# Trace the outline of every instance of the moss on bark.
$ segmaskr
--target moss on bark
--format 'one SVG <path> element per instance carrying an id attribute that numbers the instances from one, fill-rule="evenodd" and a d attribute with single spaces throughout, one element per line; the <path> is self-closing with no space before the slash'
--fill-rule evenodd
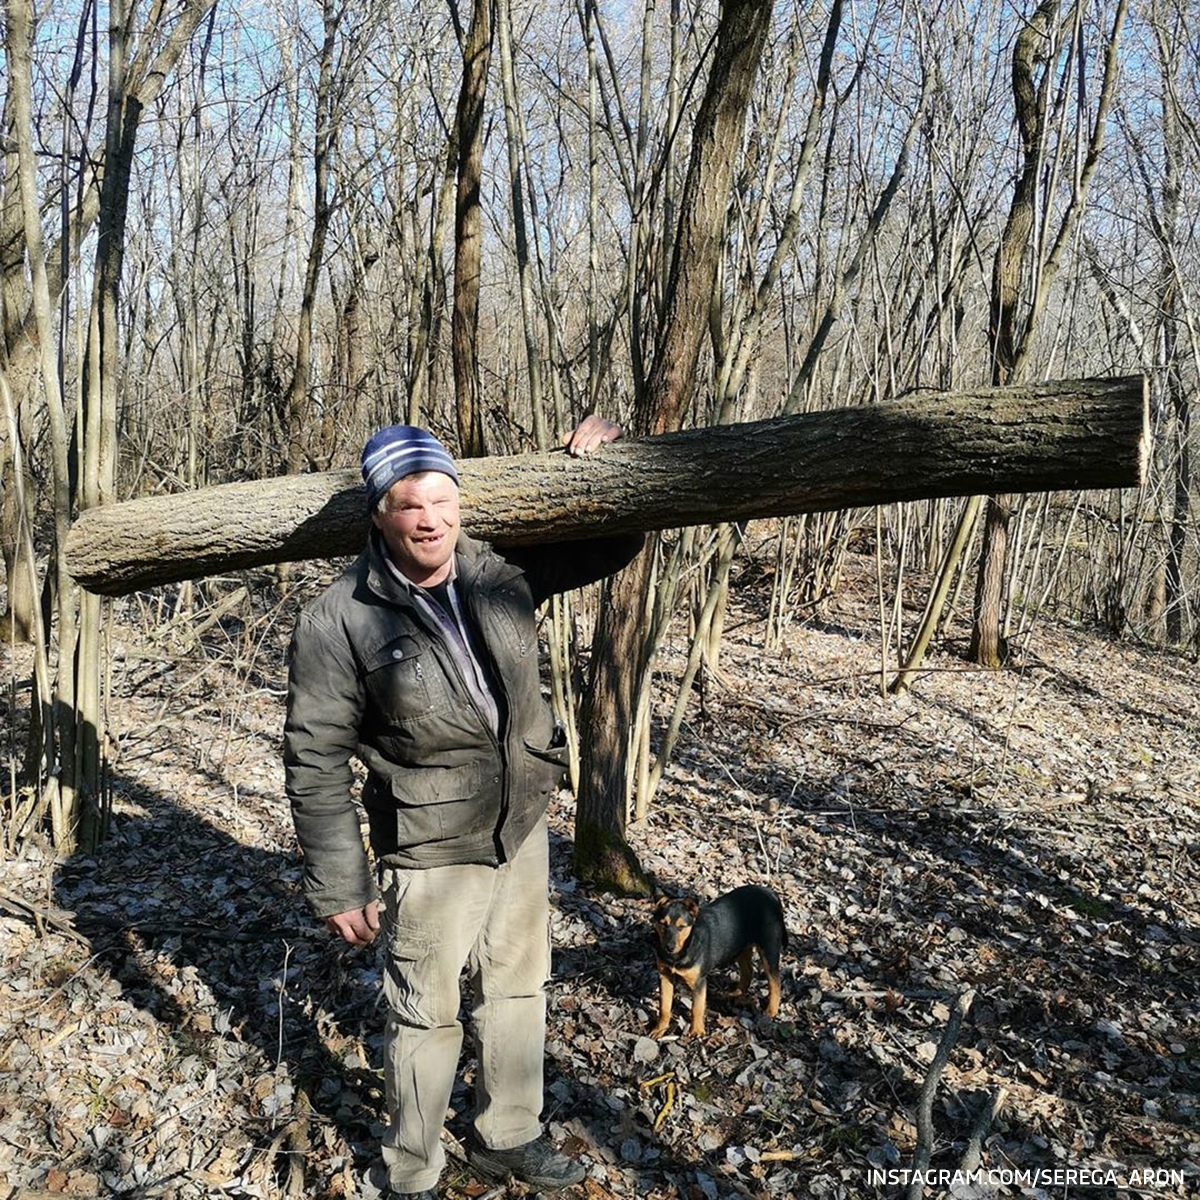
<path id="1" fill-rule="evenodd" d="M 618 833 L 591 823 L 577 824 L 575 834 L 574 868 L 578 878 L 596 888 L 621 895 L 649 897 L 654 893 L 651 880 L 641 866 L 633 850 Z"/>

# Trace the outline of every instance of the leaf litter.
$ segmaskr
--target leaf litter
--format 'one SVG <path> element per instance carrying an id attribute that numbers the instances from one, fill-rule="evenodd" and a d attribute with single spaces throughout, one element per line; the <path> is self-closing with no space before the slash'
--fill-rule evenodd
<path id="1" fill-rule="evenodd" d="M 648 820 L 629 840 L 661 888 L 710 898 L 741 883 L 767 883 L 782 896 L 791 939 L 779 1019 L 738 1005 L 728 971 L 712 981 L 707 1038 L 684 1041 L 684 1002 L 662 1042 L 646 1037 L 658 1004 L 646 901 L 594 893 L 571 875 L 572 798 L 565 791 L 552 809 L 553 977 L 549 992 L 546 1113 L 552 1138 L 586 1160 L 589 1177 L 567 1197 L 722 1198 L 899 1196 L 901 1188 L 870 1173 L 911 1167 L 921 1142 L 919 1099 L 956 1003 L 969 990 L 974 997 L 936 1083 L 925 1147 L 935 1168 L 974 1162 L 1010 1174 L 987 1191 L 956 1184 L 952 1195 L 1200 1196 L 1200 707 L 1193 663 L 1043 620 L 1005 672 L 972 671 L 950 652 L 932 658 L 905 697 L 880 695 L 877 613 L 849 587 L 822 618 L 790 627 L 779 652 L 764 653 L 760 595 L 734 588 L 720 676 L 698 691 Z M 227 614 L 178 658 L 125 626 L 113 678 L 113 828 L 101 854 L 57 861 L 37 845 L 5 865 L 0 900 L 0 1197 L 370 1197 L 370 1167 L 382 1128 L 380 953 L 336 945 L 305 912 L 279 759 L 286 619 L 259 631 Z M 446 1194 L 454 1199 L 526 1194 L 474 1177 L 462 1159 L 473 1069 L 468 1043 L 449 1118 Z M 1064 1192 L 1032 1174 L 1071 1168 L 1122 1181 Z M 668 698 L 688 652 L 680 630 L 659 659 L 661 695 Z"/>

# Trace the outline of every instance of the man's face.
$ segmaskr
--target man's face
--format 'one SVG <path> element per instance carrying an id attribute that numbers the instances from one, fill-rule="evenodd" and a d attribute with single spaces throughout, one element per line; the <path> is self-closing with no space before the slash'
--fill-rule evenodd
<path id="1" fill-rule="evenodd" d="M 449 577 L 460 525 L 458 486 L 449 476 L 436 470 L 408 476 L 396 482 L 386 495 L 382 512 L 377 508 L 372 515 L 375 526 L 380 530 L 393 561 L 406 577 L 419 586 L 429 587 L 442 582 Z"/>

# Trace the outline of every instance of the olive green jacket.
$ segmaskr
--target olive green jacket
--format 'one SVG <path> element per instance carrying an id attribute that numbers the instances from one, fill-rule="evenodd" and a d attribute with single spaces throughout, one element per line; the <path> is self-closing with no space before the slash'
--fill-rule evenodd
<path id="1" fill-rule="evenodd" d="M 373 531 L 366 551 L 331 587 L 301 611 L 292 640 L 284 744 L 286 787 L 304 860 L 304 891 L 315 914 L 324 917 L 366 905 L 376 894 L 353 797 L 353 756 L 368 768 L 362 794 L 375 856 L 388 865 L 419 868 L 462 863 L 498 864 L 511 858 L 544 811 L 565 770 L 565 749 L 554 745 L 554 721 L 541 692 L 535 611 L 544 598 L 608 575 L 633 559 L 642 543 L 638 535 L 500 552 L 460 534 L 456 555 L 458 596 L 482 641 L 502 713 L 499 732 L 479 706 L 439 628 L 405 586 L 391 575 L 382 557 L 378 533 Z"/>

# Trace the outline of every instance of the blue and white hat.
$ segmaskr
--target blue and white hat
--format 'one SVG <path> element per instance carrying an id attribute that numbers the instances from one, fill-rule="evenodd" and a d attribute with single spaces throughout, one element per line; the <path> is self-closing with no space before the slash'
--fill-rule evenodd
<path id="1" fill-rule="evenodd" d="M 367 495 L 369 509 L 374 509 L 378 502 L 398 480 L 415 473 L 437 471 L 446 474 L 458 485 L 459 479 L 452 457 L 441 442 L 426 430 L 410 425 L 394 425 L 381 428 L 367 441 L 362 452 L 361 467 Z"/>

